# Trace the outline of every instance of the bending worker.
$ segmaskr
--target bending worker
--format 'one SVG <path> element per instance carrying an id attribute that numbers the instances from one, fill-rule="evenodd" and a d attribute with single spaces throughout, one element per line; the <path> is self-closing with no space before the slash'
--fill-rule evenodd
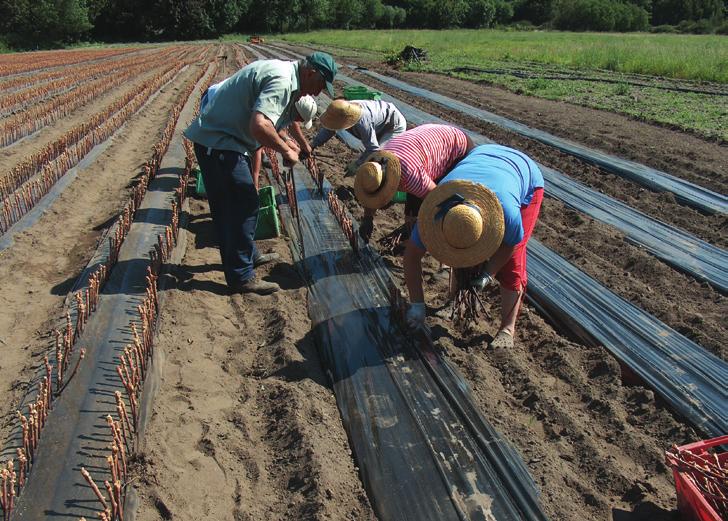
<path id="1" fill-rule="evenodd" d="M 383 146 L 381 151 L 371 154 L 357 170 L 354 185 L 355 194 L 359 202 L 365 209 L 365 215 L 360 224 L 360 232 L 365 240 L 369 240 L 373 229 L 373 217 L 377 209 L 382 208 L 390 202 L 398 190 L 408 192 L 405 208 L 406 221 L 414 223 L 422 199 L 435 188 L 437 182 L 475 146 L 463 131 L 451 126 L 436 124 L 425 124 L 408 131 L 390 140 Z"/>
<path id="2" fill-rule="evenodd" d="M 310 94 L 302 97 L 295 103 L 296 113 L 292 127 L 281 129 L 277 132 L 283 141 L 299 155 L 299 159 L 305 159 L 312 152 L 301 132 L 293 133 L 297 137 L 292 137 L 289 132 L 289 128 L 300 128 L 299 122 L 303 122 L 304 128 L 309 129 L 312 127 L 312 121 L 317 113 L 317 107 L 315 99 Z M 262 165 L 263 146 L 261 146 L 255 152 L 252 158 L 252 173 L 256 189 L 258 189 L 258 180 Z"/>
<path id="3" fill-rule="evenodd" d="M 185 136 L 192 141 L 206 187 L 212 218 L 217 234 L 225 278 L 230 291 L 269 294 L 279 289 L 277 284 L 256 279 L 254 268 L 275 259 L 275 254 L 261 255 L 256 250 L 254 238 L 259 206 L 257 192 L 251 170 L 251 157 L 260 146 L 269 147 L 281 154 L 286 165 L 292 165 L 299 161 L 299 153 L 281 138 L 278 131 L 289 126 L 295 138 L 300 133 L 301 149 L 310 153 L 310 148 L 295 120 L 297 113 L 294 105 L 304 95 L 318 95 L 325 87 L 333 97 L 333 81 L 338 68 L 331 56 L 321 52 L 316 52 L 301 61 L 260 60 L 247 65 L 221 84 L 199 115 L 185 131 Z"/>
<path id="4" fill-rule="evenodd" d="M 536 163 L 524 154 L 501 145 L 483 145 L 477 147 L 451 171 L 425 199 L 421 207 L 417 223 L 405 248 L 404 259 L 405 280 L 411 301 L 406 318 L 409 326 L 416 329 L 424 325 L 425 309 L 422 279 L 422 258 L 427 250 L 439 261 L 454 268 L 467 268 L 481 266 L 480 274 L 472 281 L 480 289 L 500 284 L 501 302 L 501 325 L 489 347 L 496 348 L 513 346 L 516 320 L 527 283 L 526 248 L 539 214 L 544 192 L 544 179 Z"/>
<path id="5" fill-rule="evenodd" d="M 335 130 L 345 130 L 361 141 L 365 149 L 358 159 L 350 163 L 347 167 L 347 175 L 353 175 L 357 169 L 371 153 L 378 151 L 384 143 L 406 131 L 407 125 L 405 118 L 392 103 L 376 100 L 365 100 L 349 101 L 342 99 L 332 101 L 320 118 L 320 122 L 323 127 L 314 138 L 311 144 L 312 149 L 320 147 L 335 135 Z"/>

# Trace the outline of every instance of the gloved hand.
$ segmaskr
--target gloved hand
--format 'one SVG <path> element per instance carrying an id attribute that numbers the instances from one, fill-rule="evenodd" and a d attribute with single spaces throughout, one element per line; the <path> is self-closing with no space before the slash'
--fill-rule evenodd
<path id="1" fill-rule="evenodd" d="M 421 303 L 411 303 L 406 311 L 405 320 L 407 325 L 410 329 L 417 330 L 424 328 L 426 311 L 425 302 Z"/>
<path id="2" fill-rule="evenodd" d="M 368 243 L 371 238 L 373 231 L 374 226 L 373 223 L 373 217 L 369 216 L 365 216 L 361 219 L 359 229 L 359 233 L 364 242 Z"/>
<path id="3" fill-rule="evenodd" d="M 471 282 L 472 287 L 477 290 L 482 291 L 488 288 L 494 287 L 498 285 L 498 281 L 488 273 L 485 272 L 479 276 L 474 278 Z"/>
<path id="4" fill-rule="evenodd" d="M 355 175 L 358 168 L 356 161 L 351 161 L 347 166 L 345 170 L 345 177 L 350 177 Z"/>

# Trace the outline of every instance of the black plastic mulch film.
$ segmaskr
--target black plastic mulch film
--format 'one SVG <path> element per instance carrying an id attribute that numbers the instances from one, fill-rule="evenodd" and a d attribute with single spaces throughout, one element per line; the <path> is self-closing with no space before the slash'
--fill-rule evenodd
<path id="1" fill-rule="evenodd" d="M 614 227 L 623 233 L 630 242 L 643 247 L 652 254 L 673 267 L 710 284 L 723 294 L 728 294 L 728 252 L 699 239 L 692 235 L 654 219 L 617 200 L 590 188 L 549 167 L 539 164 L 547 184 L 546 195 L 558 199 L 568 206 Z M 383 93 L 383 100 L 394 102 L 407 119 L 417 124 L 428 123 L 450 123 Z M 479 109 L 415 87 L 407 87 L 419 96 L 441 103 L 448 101 L 448 107 L 479 118 Z M 494 143 L 480 134 L 463 129 L 477 144 Z M 337 80 L 352 85 L 364 85 L 341 74 L 337 74 Z M 593 152 L 591 162 L 598 163 L 597 158 L 605 154 L 584 148 L 582 153 Z M 404 89 L 405 83 L 387 78 L 387 82 L 397 81 L 398 88 Z M 298 58 L 302 56 L 291 51 L 285 51 Z M 381 81 L 382 75 L 376 75 Z"/>
<path id="2" fill-rule="evenodd" d="M 728 197 L 667 173 L 636 162 L 617 157 L 538 130 L 459 101 L 375 72 L 350 66 L 355 70 L 396 88 L 417 96 L 424 97 L 445 107 L 467 114 L 543 143 L 586 161 L 658 192 L 671 192 L 682 203 L 707 213 L 713 214 L 717 213 L 728 214 Z"/>
<path id="3" fill-rule="evenodd" d="M 309 285 L 309 313 L 315 338 L 328 375 L 333 385 L 338 406 L 374 510 L 380 520 L 546 520 L 538 504 L 538 492 L 519 455 L 478 413 L 465 382 L 425 337 L 416 339 L 402 331 L 392 316 L 388 293 L 393 282 L 384 263 L 374 251 L 360 243 L 360 253 L 354 253 L 329 208 L 326 197 L 332 186 L 326 182 L 322 194 L 306 171 L 296 167 L 294 171 L 300 228 L 284 204 L 280 208 L 298 264 Z M 304 255 L 297 246 L 302 237 Z"/>
<path id="4" fill-rule="evenodd" d="M 77 345 L 86 347 L 86 355 L 77 373 L 63 392 L 53 403 L 27 483 L 18 499 L 11 519 L 39 520 L 56 518 L 77 519 L 84 517 L 95 520 L 101 505 L 80 472 L 82 467 L 87 469 L 102 489 L 104 480 L 112 480 L 104 458 L 110 454 L 111 435 L 105 419 L 107 415 L 116 415 L 115 391 L 125 392 L 115 369 L 125 346 L 134 342 L 129 322 L 138 317 L 137 307 L 146 295 L 146 279 L 149 253 L 171 220 L 173 195 L 178 186 L 186 156 L 181 135 L 184 118 L 190 117 L 205 75 L 198 83 L 180 115 L 173 139 L 164 157 L 159 171 L 151 182 L 129 232 L 121 247 L 118 261 L 101 292 L 98 306 L 80 337 Z M 145 381 L 138 433 L 143 433 L 159 371 L 160 360 L 156 358 Z M 124 520 L 134 521 L 136 503 L 133 488 L 126 489 Z M 105 240 L 84 271 L 84 277 L 109 253 Z M 0 453 L 0 459 L 12 458 L 20 436 L 18 431 Z M 174 256 L 180 256 L 182 249 L 177 249 Z"/>
<path id="5" fill-rule="evenodd" d="M 728 430 L 728 364 L 642 310 L 616 295 L 562 258 L 532 239 L 529 245 L 529 288 L 527 297 L 542 313 L 588 342 L 601 344 L 639 375 L 679 413 L 710 436 L 724 435 Z M 385 94 L 384 99 L 395 102 L 407 119 L 417 123 L 443 121 Z M 362 84 L 338 74 L 336 78 L 352 86 Z M 470 136 L 480 142 L 487 141 L 482 136 L 469 132 Z M 547 193 L 555 191 L 554 183 L 547 181 Z M 325 106 L 329 101 L 320 95 L 321 105 Z M 582 204 L 578 196 L 574 195 L 575 204 Z M 595 192 L 583 186 L 584 193 Z M 679 242 L 671 238 L 668 243 Z M 582 186 L 572 181 L 568 184 Z M 558 176 L 567 179 L 562 173 Z"/>

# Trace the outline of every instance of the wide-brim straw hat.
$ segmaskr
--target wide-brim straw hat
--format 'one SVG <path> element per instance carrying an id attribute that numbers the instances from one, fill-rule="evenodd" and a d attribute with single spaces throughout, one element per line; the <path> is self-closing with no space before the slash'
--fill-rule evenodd
<path id="1" fill-rule="evenodd" d="M 371 154 L 363 164 L 357 170 L 354 183 L 355 196 L 363 207 L 371 209 L 378 209 L 387 205 L 392 199 L 399 187 L 401 176 L 401 165 L 399 160 L 392 152 L 378 151 Z"/>
<path id="2" fill-rule="evenodd" d="M 476 266 L 488 260 L 501 245 L 504 235 L 504 219 L 502 207 L 494 192 L 480 184 L 462 180 L 454 180 L 438 186 L 427 195 L 423 202 L 418 215 L 418 227 L 421 239 L 427 250 L 439 261 L 446 265 L 456 268 L 463 268 Z"/>
<path id="3" fill-rule="evenodd" d="M 358 122 L 361 117 L 362 111 L 361 105 L 341 99 L 338 99 L 331 102 L 320 118 L 320 122 L 326 129 L 333 130 L 342 130 L 350 128 Z"/>

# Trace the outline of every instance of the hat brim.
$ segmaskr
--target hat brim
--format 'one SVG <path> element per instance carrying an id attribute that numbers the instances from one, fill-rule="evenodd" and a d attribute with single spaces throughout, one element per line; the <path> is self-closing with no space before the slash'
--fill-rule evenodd
<path id="1" fill-rule="evenodd" d="M 352 127 L 361 119 L 362 111 L 361 106 L 357 104 L 349 102 L 347 110 L 342 110 L 337 113 L 332 113 L 331 109 L 334 102 L 329 106 L 319 118 L 322 126 L 327 129 L 336 131 L 348 129 Z"/>
<path id="2" fill-rule="evenodd" d="M 310 129 L 312 126 L 313 125 L 312 120 L 308 120 L 303 123 L 305 129 Z"/>
<path id="3" fill-rule="evenodd" d="M 454 180 L 438 186 L 427 195 L 423 202 L 419 212 L 417 224 L 422 241 L 427 250 L 439 261 L 454 268 L 463 268 L 476 266 L 488 260 L 501 245 L 504 235 L 504 222 L 503 209 L 494 192 L 480 184 L 462 180 Z M 447 242 L 442 227 L 442 220 L 436 221 L 435 217 L 440 209 L 438 205 L 455 194 L 459 194 L 469 203 L 478 207 L 483 219 L 483 228 L 480 236 L 474 244 L 467 248 L 456 248 Z"/>
<path id="4" fill-rule="evenodd" d="M 357 171 L 354 183 L 354 189 L 356 198 L 363 207 L 371 209 L 379 209 L 384 207 L 390 202 L 397 191 L 401 180 L 401 165 L 399 159 L 392 152 L 378 151 L 367 157 L 366 162 L 376 161 L 377 162 L 383 158 L 387 158 L 387 166 L 383 182 L 379 189 L 375 192 L 369 192 L 364 189 L 362 183 L 362 178 Z"/>

